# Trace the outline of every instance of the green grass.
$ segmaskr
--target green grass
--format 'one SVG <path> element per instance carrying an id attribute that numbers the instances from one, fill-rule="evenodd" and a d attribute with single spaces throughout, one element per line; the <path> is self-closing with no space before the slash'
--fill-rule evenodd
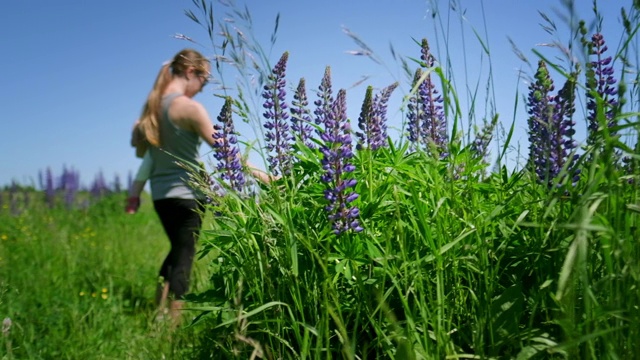
<path id="1" fill-rule="evenodd" d="M 113 195 L 84 210 L 49 209 L 36 199 L 40 194 L 31 193 L 32 205 L 16 216 L 11 215 L 7 205 L 0 213 L 0 318 L 11 318 L 12 325 L 0 348 L 0 359 L 162 359 L 181 358 L 195 346 L 192 330 L 184 329 L 172 332 L 165 323 L 155 321 L 154 296 L 158 270 L 169 248 L 169 243 L 148 198 L 144 198 L 140 213 L 133 215 L 124 214 L 124 195 Z M 193 288 L 202 287 L 206 280 L 202 266 L 196 265 Z"/>

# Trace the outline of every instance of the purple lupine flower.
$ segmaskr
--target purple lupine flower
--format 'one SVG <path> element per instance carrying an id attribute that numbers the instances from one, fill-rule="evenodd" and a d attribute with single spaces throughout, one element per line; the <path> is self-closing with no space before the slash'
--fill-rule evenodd
<path id="1" fill-rule="evenodd" d="M 587 48 L 589 55 L 595 57 L 595 60 L 591 61 L 587 64 L 586 82 L 587 92 L 588 128 L 589 134 L 587 139 L 587 143 L 592 146 L 595 142 L 595 134 L 599 128 L 597 103 L 594 91 L 602 101 L 604 117 L 610 129 L 616 126 L 615 114 L 618 109 L 618 101 L 614 98 L 617 94 L 617 90 L 615 86 L 616 82 L 611 56 L 605 57 L 604 54 L 609 48 L 605 45 L 603 34 L 595 33 L 591 38 L 590 42 L 583 39 L 583 42 Z M 584 23 L 581 23 L 582 26 L 581 31 L 585 35 Z M 609 133 L 614 136 L 614 132 Z"/>
<path id="2" fill-rule="evenodd" d="M 497 115 L 492 118 L 491 122 L 485 122 L 485 123 L 481 130 L 477 133 L 475 138 L 471 145 L 472 157 L 480 159 L 484 162 L 488 154 L 488 147 L 493 137 L 493 133 L 496 126 L 498 122 L 498 117 Z"/>
<path id="3" fill-rule="evenodd" d="M 579 155 L 575 152 L 578 146 L 574 138 L 576 122 L 573 117 L 575 110 L 576 84 L 577 73 L 572 73 L 558 93 L 554 98 L 554 120 L 555 132 L 552 136 L 552 146 L 556 148 L 552 152 L 557 157 L 555 167 L 559 171 L 566 165 L 567 175 L 571 177 L 571 183 L 575 186 L 579 180 L 580 176 L 580 170 L 576 165 Z"/>
<path id="4" fill-rule="evenodd" d="M 355 133 L 358 139 L 357 149 L 361 149 L 366 147 L 375 150 L 386 145 L 387 135 L 387 127 L 386 123 L 387 109 L 387 104 L 391 94 L 399 84 L 396 82 L 384 88 L 372 100 L 372 87 L 370 86 L 367 88 L 359 119 L 358 120 L 358 127 L 363 131 Z"/>
<path id="5" fill-rule="evenodd" d="M 76 195 L 80 187 L 79 173 L 71 169 L 67 169 L 65 166 L 63 169 L 63 173 L 61 177 L 60 185 L 61 189 L 64 193 L 65 205 L 69 208 L 73 207 Z"/>
<path id="6" fill-rule="evenodd" d="M 327 119 L 327 118 L 331 116 L 332 108 L 334 101 L 332 93 L 331 70 L 328 65 L 325 69 L 324 75 L 318 88 L 317 94 L 319 99 L 314 102 L 316 108 L 314 111 L 315 118 L 314 120 L 316 125 L 324 125 Z"/>
<path id="7" fill-rule="evenodd" d="M 441 160 L 448 156 L 447 122 L 444 114 L 443 99 L 439 94 L 429 72 L 425 73 L 419 68 L 414 75 L 413 84 L 413 88 L 417 88 L 416 94 L 409 99 L 408 110 L 408 120 L 407 125 L 408 139 L 413 143 L 411 148 L 418 149 L 424 147 L 427 152 L 432 155 L 438 155 Z M 435 66 L 435 57 L 431 54 L 427 40 L 423 39 L 421 45 L 421 65 L 429 71 Z"/>
<path id="8" fill-rule="evenodd" d="M 113 188 L 114 192 L 119 193 L 122 191 L 122 185 L 120 177 L 117 173 L 114 178 Z"/>
<path id="9" fill-rule="evenodd" d="M 90 188 L 90 194 L 95 198 L 100 198 L 108 193 L 108 187 L 106 183 L 104 175 L 102 171 L 99 171 L 97 175 L 96 175 L 92 184 Z"/>
<path id="10" fill-rule="evenodd" d="M 412 85 L 412 89 L 416 89 L 408 99 L 407 112 L 407 133 L 408 139 L 411 143 L 412 150 L 417 150 L 422 142 L 422 127 L 420 121 L 422 118 L 422 107 L 420 106 L 417 88 L 421 82 L 422 74 L 422 69 L 418 68 L 414 74 Z"/>
<path id="11" fill-rule="evenodd" d="M 346 113 L 346 91 L 342 88 L 338 93 L 330 113 L 325 114 L 324 131 L 321 135 L 323 143 L 320 149 L 323 155 L 321 162 L 324 172 L 320 179 L 329 186 L 324 193 L 326 199 L 329 203 L 325 209 L 328 213 L 328 218 L 332 225 L 333 232 L 338 235 L 350 230 L 358 232 L 363 230 L 359 222 L 359 209 L 350 204 L 359 197 L 356 192 L 351 190 L 357 183 L 356 179 L 348 177 L 348 173 L 354 172 L 355 166 L 348 161 L 354 156 L 352 149 L 351 129 Z"/>
<path id="12" fill-rule="evenodd" d="M 400 85 L 396 82 L 382 89 L 380 93 L 376 94 L 373 101 L 373 115 L 371 124 L 369 138 L 370 136 L 370 144 L 372 151 L 387 145 L 387 105 L 392 92 Z"/>
<path id="13" fill-rule="evenodd" d="M 577 157 L 575 153 L 569 160 L 569 155 L 573 152 L 577 145 L 573 139 L 575 122 L 573 120 L 575 96 L 575 73 L 571 76 L 555 97 L 549 94 L 555 89 L 544 60 L 538 63 L 538 69 L 535 76 L 535 81 L 529 87 L 530 91 L 527 104 L 529 117 L 528 121 L 529 127 L 529 140 L 530 144 L 529 163 L 537 175 L 540 182 L 550 187 L 566 165 L 569 170 L 568 174 L 572 177 L 572 183 L 576 183 L 578 179 L 578 173 L 573 164 Z"/>
<path id="14" fill-rule="evenodd" d="M 546 183 L 550 183 L 548 164 L 549 152 L 550 125 L 553 120 L 553 107 L 550 93 L 554 88 L 553 82 L 549 75 L 545 62 L 541 60 L 538 65 L 538 69 L 535 76 L 535 81 L 529 85 L 529 92 L 527 104 L 529 117 L 528 119 L 529 147 L 529 162 L 538 176 L 539 181 Z"/>
<path id="15" fill-rule="evenodd" d="M 291 112 L 291 121 L 292 125 L 291 128 L 294 135 L 303 143 L 308 147 L 312 149 L 316 147 L 311 140 L 311 136 L 313 129 L 311 125 L 310 111 L 308 108 L 308 101 L 306 91 L 305 78 L 300 78 L 292 103 Z"/>
<path id="16" fill-rule="evenodd" d="M 245 183 L 245 178 L 243 173 L 239 155 L 240 150 L 237 144 L 237 133 L 235 130 L 232 117 L 232 101 L 231 97 L 226 97 L 225 102 L 217 119 L 222 125 L 218 124 L 213 125 L 216 131 L 213 135 L 215 142 L 213 146 L 214 152 L 214 156 L 219 162 L 217 165 L 217 170 L 222 181 L 227 181 L 231 188 L 239 192 L 243 190 Z"/>
<path id="17" fill-rule="evenodd" d="M 359 151 L 365 148 L 371 148 L 371 138 L 369 135 L 371 132 L 371 127 L 374 109 L 373 102 L 373 86 L 368 86 L 365 93 L 365 97 L 362 105 L 360 114 L 358 120 L 358 126 L 361 132 L 356 132 L 356 136 L 358 140 L 356 147 Z"/>
<path id="18" fill-rule="evenodd" d="M 443 98 L 439 94 L 429 72 L 419 87 L 419 99 L 424 111 L 422 113 L 423 117 L 421 123 L 423 136 L 427 141 L 428 151 L 431 152 L 434 147 L 441 160 L 447 156 L 447 123 L 444 115 Z M 428 69 L 435 66 L 435 57 L 431 54 L 427 40 L 423 38 L 421 47 L 422 53 L 421 58 Z"/>
<path id="19" fill-rule="evenodd" d="M 51 208 L 55 206 L 55 191 L 56 193 L 54 182 L 53 174 L 50 167 L 47 167 L 45 175 L 45 187 L 44 185 L 45 200 L 49 207 Z"/>
<path id="20" fill-rule="evenodd" d="M 293 140 L 287 120 L 290 116 L 286 110 L 288 107 L 285 100 L 286 94 L 285 87 L 286 83 L 285 78 L 285 73 L 288 56 L 288 52 L 284 52 L 268 77 L 268 81 L 261 96 L 266 100 L 263 105 L 266 110 L 263 115 L 267 120 L 263 126 L 268 130 L 265 134 L 265 139 L 267 143 L 267 150 L 271 153 L 267 159 L 269 163 L 271 171 L 276 175 L 290 173 L 292 163 L 291 152 L 291 140 Z"/>

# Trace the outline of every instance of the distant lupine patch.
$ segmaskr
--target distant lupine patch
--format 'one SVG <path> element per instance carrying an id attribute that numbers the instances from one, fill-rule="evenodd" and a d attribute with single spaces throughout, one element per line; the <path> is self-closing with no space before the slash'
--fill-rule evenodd
<path id="1" fill-rule="evenodd" d="M 574 73 L 555 97 L 550 94 L 554 89 L 553 81 L 550 76 L 545 62 L 541 60 L 538 65 L 538 69 L 535 76 L 535 81 L 530 85 L 527 105 L 529 117 L 528 121 L 529 129 L 529 164 L 537 175 L 540 182 L 551 186 L 565 165 L 571 174 L 573 157 L 569 161 L 568 157 L 576 147 L 573 137 L 575 132 L 573 119 L 575 95 L 575 75 Z M 572 183 L 578 180 L 574 177 Z M 574 172 L 572 176 L 578 176 Z"/>
<path id="2" fill-rule="evenodd" d="M 333 232 L 338 235 L 350 230 L 358 232 L 363 230 L 358 220 L 359 214 L 359 208 L 349 205 L 359 197 L 356 192 L 351 190 L 357 183 L 356 179 L 347 176 L 356 169 L 349 161 L 354 156 L 352 149 L 351 129 L 346 114 L 346 90 L 340 89 L 333 105 L 331 114 L 325 118 L 325 127 L 321 137 L 323 144 L 320 149 L 323 156 L 321 162 L 324 172 L 320 179 L 329 186 L 325 191 L 325 198 L 329 203 L 325 209 L 332 224 Z"/>
<path id="3" fill-rule="evenodd" d="M 581 22 L 581 32 L 583 36 L 582 41 L 587 50 L 591 60 L 587 65 L 586 77 L 588 121 L 588 127 L 589 133 L 587 139 L 587 143 L 592 146 L 595 142 L 595 134 L 599 127 L 599 113 L 610 129 L 616 126 L 615 114 L 618 112 L 618 102 L 616 99 L 617 92 L 612 57 L 603 55 L 609 50 L 605 43 L 603 35 L 599 33 L 592 35 L 591 40 L 587 41 L 584 37 L 587 31 L 584 22 Z M 611 136 L 615 135 L 615 132 L 610 132 Z M 598 97 L 601 101 L 599 104 Z"/>
<path id="4" fill-rule="evenodd" d="M 121 181 L 120 176 L 116 174 L 114 180 L 113 187 L 113 191 L 117 193 L 120 193 L 122 190 L 122 185 Z"/>
<path id="5" fill-rule="evenodd" d="M 317 107 L 314 111 L 315 118 L 314 120 L 317 125 L 324 125 L 328 117 L 331 117 L 332 107 L 334 101 L 332 93 L 331 70 L 328 65 L 325 69 L 324 75 L 318 88 L 317 94 L 318 98 L 313 104 Z"/>
<path id="6" fill-rule="evenodd" d="M 222 125 L 218 124 L 214 125 L 216 132 L 213 136 L 215 140 L 219 140 L 214 145 L 214 157 L 218 160 L 217 169 L 219 176 L 222 181 L 226 180 L 231 188 L 239 192 L 243 190 L 245 183 L 245 178 L 243 173 L 239 155 L 239 148 L 237 144 L 237 133 L 234 126 L 232 116 L 232 104 L 233 102 L 231 97 L 226 97 L 225 102 L 217 119 Z"/>
<path id="7" fill-rule="evenodd" d="M 100 198 L 104 196 L 109 193 L 109 189 L 105 180 L 104 173 L 100 170 L 95 177 L 90 188 L 90 194 L 95 198 Z"/>
<path id="8" fill-rule="evenodd" d="M 60 179 L 60 188 L 62 192 L 63 190 L 65 204 L 68 208 L 72 208 L 74 205 L 77 192 L 80 190 L 80 178 L 79 173 L 71 169 L 64 167 L 63 169 L 63 173 Z"/>
<path id="9" fill-rule="evenodd" d="M 372 150 L 376 150 L 381 147 L 386 146 L 387 142 L 387 104 L 392 92 L 397 88 L 398 84 L 397 82 L 382 89 L 380 93 L 376 94 L 372 100 L 372 88 L 370 85 L 366 91 L 365 96 L 358 121 L 358 128 L 363 131 L 355 133 L 358 139 L 357 149 L 368 148 Z"/>
<path id="10" fill-rule="evenodd" d="M 45 200 L 48 206 L 51 208 L 55 206 L 55 187 L 53 174 L 51 168 L 47 167 L 45 174 L 44 187 L 45 196 Z"/>
<path id="11" fill-rule="evenodd" d="M 448 148 L 447 125 L 444 113 L 443 100 L 442 96 L 440 95 L 432 78 L 431 72 L 435 65 L 435 57 L 431 54 L 427 40 L 423 39 L 421 45 L 421 54 L 422 66 L 426 68 L 426 71 L 416 71 L 414 78 L 414 86 L 417 86 L 417 94 L 409 101 L 408 112 L 408 137 L 410 141 L 416 141 L 414 148 L 423 148 L 432 155 L 438 155 L 441 160 L 448 156 Z"/>
<path id="12" fill-rule="evenodd" d="M 265 139 L 267 143 L 267 149 L 270 153 L 267 159 L 269 163 L 271 171 L 276 175 L 290 173 L 292 159 L 291 156 L 291 141 L 293 137 L 290 130 L 288 122 L 289 114 L 287 111 L 285 84 L 285 72 L 289 53 L 285 51 L 269 76 L 262 95 L 265 101 L 263 106 L 266 109 L 263 115 L 267 120 L 263 126 L 268 130 L 265 134 Z"/>
<path id="13" fill-rule="evenodd" d="M 308 147 L 313 149 L 315 146 L 311 139 L 313 131 L 313 127 L 311 125 L 310 111 L 308 108 L 308 100 L 306 92 L 305 78 L 300 78 L 292 103 L 291 112 L 292 134 Z"/>

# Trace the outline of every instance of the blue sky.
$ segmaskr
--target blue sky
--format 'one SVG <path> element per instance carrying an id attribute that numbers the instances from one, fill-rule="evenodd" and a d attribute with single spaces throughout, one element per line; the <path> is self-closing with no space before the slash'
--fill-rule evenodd
<path id="1" fill-rule="evenodd" d="M 2 50 L 0 84 L 0 187 L 14 180 L 24 184 L 38 184 L 38 172 L 50 167 L 57 176 L 65 166 L 79 170 L 82 184 L 88 185 L 101 170 L 109 182 L 118 174 L 123 180 L 140 165 L 129 143 L 130 132 L 162 63 L 184 47 L 194 47 L 207 56 L 215 55 L 205 30 L 184 15 L 184 10 L 198 11 L 190 0 L 121 0 L 99 1 L 71 0 L 7 0 L 0 2 L 0 46 Z M 311 102 L 327 65 L 331 66 L 334 91 L 346 87 L 350 119 L 356 122 L 367 84 L 379 89 L 397 80 L 402 85 L 393 95 L 389 107 L 389 127 L 399 128 L 402 123 L 400 108 L 402 95 L 409 91 L 409 85 L 398 62 L 391 57 L 390 43 L 399 57 L 419 57 L 420 50 L 412 39 L 428 38 L 437 59 L 451 58 L 456 89 L 464 101 L 467 86 L 486 76 L 489 60 L 482 52 L 473 29 L 487 42 L 494 79 L 496 105 L 503 126 L 508 127 L 515 116 L 517 140 L 526 154 L 526 115 L 521 108 L 514 116 L 515 93 L 526 94 L 526 80 L 518 76 L 520 69 L 530 76 L 533 72 L 513 53 L 508 36 L 534 65 L 537 61 L 531 50 L 536 48 L 551 57 L 559 55 L 559 51 L 539 45 L 557 40 L 568 42 L 567 26 L 559 14 L 566 14 L 559 0 L 518 1 L 510 0 L 456 0 L 457 8 L 452 12 L 449 0 L 328 0 L 321 1 L 255 0 L 247 2 L 254 24 L 253 34 L 266 50 L 270 63 L 274 65 L 285 50 L 290 52 L 286 78 L 293 87 L 300 77 L 305 77 Z M 609 5 L 600 9 L 604 16 L 605 36 L 614 50 L 621 33 L 619 18 L 620 7 L 632 1 L 600 1 Z M 213 94 L 223 94 L 213 84 L 195 98 L 206 106 L 214 123 L 223 102 Z M 377 64 L 367 57 L 348 55 L 359 47 L 343 31 L 343 25 L 365 41 L 384 65 Z M 544 30 L 538 10 L 545 12 L 558 25 L 559 35 L 553 35 Z M 579 0 L 578 14 L 588 21 L 593 20 L 592 1 Z M 236 119 L 236 126 L 248 142 L 256 137 L 254 128 Z M 277 42 L 271 48 L 269 41 L 278 12 L 280 16 Z M 203 45 L 197 45 L 172 37 L 177 33 L 185 34 Z M 221 19 L 226 8 L 213 1 L 215 11 Z M 231 84 L 238 74 L 230 70 L 225 77 Z M 438 24 L 434 18 L 434 5 L 439 9 Z M 480 121 L 485 112 L 481 108 L 476 116 Z M 202 154 L 206 159 L 209 150 L 203 145 Z M 368 80 L 352 88 L 364 76 Z"/>

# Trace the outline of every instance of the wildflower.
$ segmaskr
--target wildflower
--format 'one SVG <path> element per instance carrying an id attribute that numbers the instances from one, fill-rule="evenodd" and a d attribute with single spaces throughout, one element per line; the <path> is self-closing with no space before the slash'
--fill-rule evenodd
<path id="1" fill-rule="evenodd" d="M 90 191 L 91 195 L 95 198 L 100 198 L 105 195 L 109 192 L 108 186 L 107 185 L 102 171 L 99 171 L 94 180 L 91 186 Z"/>
<path id="2" fill-rule="evenodd" d="M 264 86 L 264 90 L 262 96 L 265 100 L 263 105 L 266 110 L 263 115 L 267 120 L 264 125 L 267 130 L 265 137 L 268 151 L 276 154 L 268 155 L 267 159 L 270 165 L 270 169 L 275 175 L 284 174 L 289 174 L 291 165 L 291 141 L 293 137 L 290 132 L 289 126 L 287 122 L 289 115 L 286 111 L 288 107 L 285 100 L 286 95 L 285 86 L 285 73 L 288 56 L 288 52 L 284 52 L 280 59 L 268 77 L 268 83 Z"/>
<path id="3" fill-rule="evenodd" d="M 421 114 L 422 109 L 418 101 L 417 90 L 409 97 L 407 108 L 408 109 L 407 116 L 407 132 L 408 140 L 412 143 L 412 147 L 415 149 L 419 148 L 419 145 L 422 141 L 422 134 L 420 121 L 422 117 Z M 420 80 L 422 76 L 422 69 L 418 68 L 415 72 L 412 84 L 412 89 L 416 89 L 421 82 Z"/>
<path id="4" fill-rule="evenodd" d="M 219 161 L 216 168 L 222 181 L 228 181 L 231 188 L 237 191 L 242 191 L 245 181 L 239 156 L 239 148 L 237 144 L 237 134 L 235 130 L 232 118 L 232 101 L 231 97 L 226 97 L 225 102 L 217 119 L 221 124 L 215 124 L 214 128 L 216 131 L 213 136 L 216 141 L 213 146 L 215 159 Z"/>
<path id="5" fill-rule="evenodd" d="M 386 145 L 387 133 L 386 116 L 387 108 L 387 104 L 391 94 L 399 84 L 396 82 L 386 87 L 372 99 L 372 86 L 368 86 L 358 122 L 358 125 L 362 132 L 357 132 L 358 142 L 357 148 L 361 149 L 365 147 L 375 150 Z"/>
<path id="6" fill-rule="evenodd" d="M 338 93 L 331 112 L 326 114 L 324 131 L 320 137 L 324 142 L 320 149 L 323 155 L 321 162 L 324 172 L 320 179 L 329 186 L 324 193 L 326 199 L 329 203 L 325 208 L 332 226 L 333 232 L 338 235 L 349 230 L 357 232 L 362 231 L 358 220 L 359 214 L 359 208 L 349 205 L 359 197 L 355 191 L 350 191 L 358 182 L 354 179 L 346 176 L 355 170 L 355 166 L 348 161 L 354 156 L 352 149 L 351 129 L 346 114 L 346 91 L 342 88 Z"/>
<path id="7" fill-rule="evenodd" d="M 64 197 L 67 208 L 72 208 L 74 204 L 76 195 L 80 187 L 79 173 L 71 169 L 67 169 L 65 166 L 63 169 L 63 173 L 60 180 L 60 186 L 62 191 L 64 191 Z"/>
<path id="8" fill-rule="evenodd" d="M 413 99 L 410 98 L 408 118 L 408 124 L 409 140 L 415 142 L 414 148 L 418 148 L 422 145 L 426 146 L 427 151 L 432 155 L 437 155 L 442 159 L 448 156 L 447 149 L 448 145 L 447 134 L 447 123 L 444 115 L 443 100 L 436 87 L 429 72 L 416 71 L 414 78 L 414 87 L 417 86 L 417 93 Z M 423 39 L 421 45 L 421 52 L 422 66 L 428 69 L 435 67 L 435 57 L 431 54 L 427 40 Z"/>
<path id="9" fill-rule="evenodd" d="M 331 75 L 331 70 L 328 65 L 325 69 L 324 75 L 318 88 L 317 96 L 318 94 L 319 99 L 314 102 L 316 109 L 314 110 L 315 120 L 314 120 L 317 125 L 322 125 L 326 122 L 327 118 L 331 116 L 333 100 L 332 92 Z"/>
<path id="10" fill-rule="evenodd" d="M 51 209 L 55 204 L 55 192 L 53 176 L 51 169 L 49 166 L 46 170 L 44 189 L 46 202 Z"/>
<path id="11" fill-rule="evenodd" d="M 613 75 L 614 71 L 611 56 L 605 57 L 602 55 L 609 49 L 606 45 L 602 34 L 597 33 L 591 36 L 591 42 L 583 40 L 590 56 L 594 56 L 596 60 L 590 61 L 587 65 L 587 93 L 588 126 L 589 134 L 587 139 L 587 143 L 592 146 L 595 142 L 595 134 L 599 128 L 598 113 L 598 104 L 596 96 L 602 100 L 602 112 L 607 125 L 611 129 L 616 125 L 615 116 L 618 107 L 618 103 L 614 97 L 617 93 L 615 86 L 616 80 Z M 582 22 L 582 33 L 586 31 Z M 615 135 L 615 132 L 610 132 L 611 136 Z"/>
<path id="12" fill-rule="evenodd" d="M 476 158 L 482 159 L 483 162 L 487 156 L 488 150 L 488 146 L 492 139 L 494 129 L 497 124 L 499 116 L 495 115 L 490 122 L 484 124 L 483 128 L 477 133 L 475 138 L 471 146 L 472 156 Z"/>
<path id="13" fill-rule="evenodd" d="M 79 297 L 80 295 L 81 297 L 85 295 L 85 292 L 84 291 L 80 291 L 79 293 Z"/>
<path id="14" fill-rule="evenodd" d="M 310 141 L 311 135 L 313 129 L 310 124 L 311 122 L 308 106 L 308 101 L 306 93 L 305 79 L 301 78 L 299 82 L 292 102 L 291 115 L 291 121 L 292 125 L 291 128 L 296 137 L 308 147 L 313 149 L 315 147 L 312 141 Z"/>
<path id="15" fill-rule="evenodd" d="M 527 105 L 529 117 L 528 121 L 529 129 L 529 164 L 537 175 L 540 182 L 552 186 L 553 182 L 567 163 L 571 164 L 575 160 L 575 156 L 569 161 L 568 156 L 577 145 L 573 140 L 575 122 L 573 120 L 575 92 L 575 73 L 570 77 L 555 97 L 550 94 L 554 87 L 553 82 L 544 61 L 540 61 L 535 77 L 535 81 L 530 85 Z M 572 183 L 577 182 L 577 173 L 573 173 Z"/>

